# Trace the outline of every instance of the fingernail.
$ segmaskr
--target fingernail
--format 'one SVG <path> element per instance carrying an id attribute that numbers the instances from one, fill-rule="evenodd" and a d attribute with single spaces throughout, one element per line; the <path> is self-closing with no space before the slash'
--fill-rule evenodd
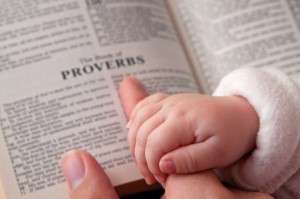
<path id="1" fill-rule="evenodd" d="M 173 161 L 171 160 L 162 160 L 164 161 L 160 162 L 160 168 L 163 173 L 172 174 L 176 173 L 176 167 Z"/>
<path id="2" fill-rule="evenodd" d="M 62 156 L 62 161 L 61 161 L 63 169 L 64 174 L 69 185 L 69 188 L 72 190 L 76 189 L 82 183 L 85 176 L 85 167 L 82 159 L 79 152 L 77 151 L 72 151 L 67 153 Z"/>

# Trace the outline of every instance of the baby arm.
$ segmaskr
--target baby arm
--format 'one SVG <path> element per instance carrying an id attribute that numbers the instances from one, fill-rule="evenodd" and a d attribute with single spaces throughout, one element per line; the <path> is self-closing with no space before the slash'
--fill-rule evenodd
<path id="1" fill-rule="evenodd" d="M 277 70 L 268 68 L 262 69 L 248 68 L 244 68 L 235 71 L 226 76 L 221 82 L 215 93 L 218 96 L 228 96 L 237 95 L 242 96 L 247 99 L 257 112 L 259 119 L 259 128 L 256 140 L 256 148 L 247 156 L 224 170 L 227 172 L 220 172 L 225 180 L 239 187 L 244 189 L 274 194 L 278 198 L 291 199 L 300 198 L 300 191 L 299 187 L 300 179 L 300 105 L 300 89 L 290 78 L 283 73 Z"/>
<path id="2" fill-rule="evenodd" d="M 155 94 L 140 102 L 135 108 L 128 123 L 129 131 L 128 137 L 131 151 L 142 174 L 148 183 L 153 183 L 153 174 L 158 181 L 162 181 L 164 174 L 181 173 L 192 173 L 203 170 L 228 166 L 240 158 L 255 147 L 256 134 L 259 127 L 258 119 L 256 113 L 250 104 L 244 98 L 235 96 L 219 97 L 214 97 L 197 94 L 181 94 L 175 95 Z"/>

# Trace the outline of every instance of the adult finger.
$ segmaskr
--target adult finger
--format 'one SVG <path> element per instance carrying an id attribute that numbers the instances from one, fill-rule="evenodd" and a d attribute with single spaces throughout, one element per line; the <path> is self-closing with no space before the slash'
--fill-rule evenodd
<path id="1" fill-rule="evenodd" d="M 222 184 L 213 171 L 206 171 L 194 174 L 180 175 L 171 175 L 167 180 L 166 184 L 165 199 L 176 199 L 189 198 L 193 198 L 197 197 L 203 199 L 273 199 L 273 197 L 269 195 L 260 193 L 234 190 L 229 189 Z"/>
<path id="2" fill-rule="evenodd" d="M 148 94 L 145 89 L 144 87 L 136 78 L 132 77 L 129 77 L 125 79 L 120 83 L 119 92 L 120 97 L 123 107 L 128 118 L 130 117 L 132 111 L 137 104 L 142 100 L 148 96 Z"/>
<path id="3" fill-rule="evenodd" d="M 145 107 L 146 105 L 153 104 L 157 104 L 163 100 L 168 97 L 168 95 L 164 93 L 157 93 L 155 94 L 154 94 L 142 100 L 136 105 L 132 111 L 131 118 L 131 119 L 135 119 L 141 108 Z"/>
<path id="4" fill-rule="evenodd" d="M 275 199 L 272 196 L 267 194 L 255 192 L 249 192 L 237 190 L 232 190 L 233 196 L 234 199 Z"/>
<path id="5" fill-rule="evenodd" d="M 190 198 L 213 199 L 234 199 L 232 194 L 229 190 L 225 188 L 212 171 L 207 171 L 195 174 L 181 175 L 172 175 L 167 179 L 166 184 L 165 195 L 165 199 L 175 199 Z"/>
<path id="6" fill-rule="evenodd" d="M 135 78 L 133 77 L 129 77 L 125 79 L 120 83 L 119 91 L 120 99 L 126 114 L 129 119 L 132 114 L 132 112 L 138 103 L 148 96 L 148 94 L 141 83 Z M 128 139 L 130 147 L 131 154 L 134 156 L 134 148 L 133 144 L 135 139 L 132 128 L 130 128 L 128 134 Z"/>
<path id="7" fill-rule="evenodd" d="M 62 169 L 68 185 L 69 194 L 71 199 L 117 199 L 118 196 L 108 178 L 103 170 L 97 162 L 91 155 L 86 152 L 82 151 L 71 151 L 63 156 L 61 163 Z"/>
<path id="8" fill-rule="evenodd" d="M 144 87 L 143 86 L 136 78 L 132 77 L 128 77 L 121 82 L 119 89 L 119 93 L 122 105 L 128 118 L 130 118 L 132 114 L 133 110 L 139 102 L 143 101 L 143 99 L 147 98 L 148 94 Z M 136 136 L 136 131 L 133 131 L 131 127 L 128 133 L 128 139 L 131 153 L 134 158 L 134 152 Z M 147 177 L 146 178 L 146 182 L 149 184 L 153 184 L 155 181 L 154 177 L 152 176 L 148 170 L 144 171 L 145 170 L 141 170 L 142 174 Z"/>

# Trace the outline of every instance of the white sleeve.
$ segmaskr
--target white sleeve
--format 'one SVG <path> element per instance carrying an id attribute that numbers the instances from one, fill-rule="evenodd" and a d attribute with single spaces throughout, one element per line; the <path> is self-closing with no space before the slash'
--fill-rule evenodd
<path id="1" fill-rule="evenodd" d="M 231 180 L 237 185 L 243 188 L 278 195 L 284 195 L 288 194 L 294 197 L 284 197 L 287 198 L 300 198 L 300 90 L 295 83 L 284 74 L 279 71 L 272 69 L 264 69 L 244 68 L 233 72 L 225 77 L 221 82 L 213 95 L 220 96 L 237 95 L 246 98 L 256 111 L 259 117 L 260 123 L 260 127 L 257 136 L 256 147 L 253 152 L 226 170 L 227 175 L 229 174 Z"/>

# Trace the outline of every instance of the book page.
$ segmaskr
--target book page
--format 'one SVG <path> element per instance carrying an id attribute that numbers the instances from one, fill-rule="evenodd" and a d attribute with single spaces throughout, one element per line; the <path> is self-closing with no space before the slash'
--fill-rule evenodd
<path id="1" fill-rule="evenodd" d="M 127 143 L 125 126 L 126 121 L 117 93 L 118 83 L 127 75 L 134 75 L 144 82 L 149 92 L 161 91 L 170 93 L 183 92 L 196 92 L 198 89 L 167 11 L 164 1 L 158 0 L 85 0 L 50 0 L 2 0 L 0 11 L 0 122 L 1 129 L 0 138 L 0 178 L 7 198 L 21 199 L 42 198 L 68 198 L 63 176 L 58 163 L 62 154 L 72 149 L 84 149 L 93 154 L 106 171 L 114 186 L 141 179 L 130 156 Z"/>
<path id="2" fill-rule="evenodd" d="M 3 187 L 1 182 L 0 184 L 0 199 L 5 199 L 5 197 Z"/>
<path id="3" fill-rule="evenodd" d="M 241 67 L 274 67 L 279 69 L 286 73 L 296 82 L 300 84 L 300 2 L 297 0 L 221 0 L 217 1 L 203 0 L 170 0 L 169 3 L 171 4 L 187 47 L 191 56 L 199 78 L 206 92 L 212 93 L 222 77 L 231 71 Z"/>

